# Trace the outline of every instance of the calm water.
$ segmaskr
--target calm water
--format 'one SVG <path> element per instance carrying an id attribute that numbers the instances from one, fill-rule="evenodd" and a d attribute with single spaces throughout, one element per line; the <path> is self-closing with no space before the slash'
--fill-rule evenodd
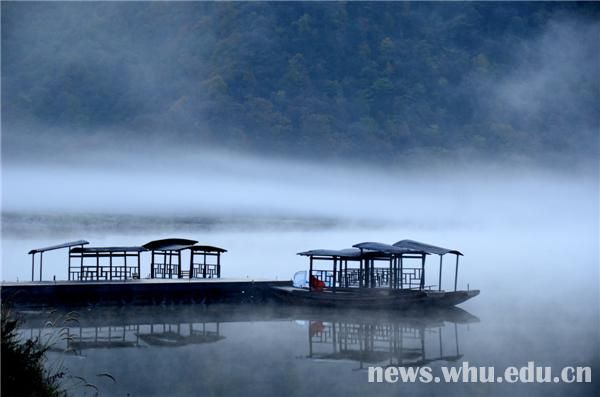
<path id="1" fill-rule="evenodd" d="M 481 305 L 474 302 L 468 310 L 448 310 L 431 313 L 346 312 L 270 306 L 190 306 L 99 308 L 81 309 L 76 314 L 28 312 L 22 335 L 49 341 L 53 347 L 48 364 L 52 366 L 62 365 L 70 375 L 79 376 L 100 389 L 103 395 L 161 396 L 174 395 L 342 395 L 488 395 L 593 395 L 592 385 L 422 384 L 371 384 L 367 382 L 367 366 L 372 365 L 429 365 L 436 371 L 442 365 L 460 366 L 464 360 L 472 365 L 504 367 L 510 365 L 524 366 L 529 361 L 558 368 L 568 365 L 591 365 L 597 341 L 593 324 L 572 324 L 580 320 L 565 313 L 558 321 L 557 314 L 538 309 L 527 313 L 511 311 L 509 305 L 483 310 Z M 66 383 L 74 394 L 92 394 L 96 390 L 69 379 Z M 55 323 L 55 327 L 43 326 L 49 318 Z M 116 381 L 100 375 L 108 372 Z M 77 317 L 77 323 L 66 321 L 70 317 Z M 62 335 L 58 332 L 63 325 L 68 326 Z"/>
<path id="2" fill-rule="evenodd" d="M 587 233 L 582 233 L 577 223 L 558 228 L 522 224 L 508 227 L 393 227 L 381 228 L 337 227 L 305 229 L 291 227 L 274 230 L 255 228 L 209 230 L 169 227 L 123 232 L 37 232 L 27 236 L 6 232 L 3 238 L 3 263 L 3 279 L 26 280 L 30 277 L 29 249 L 71 239 L 86 238 L 94 245 L 141 244 L 156 238 L 172 236 L 193 238 L 230 249 L 223 259 L 223 276 L 290 278 L 294 271 L 307 268 L 306 260 L 293 254 L 305 249 L 321 247 L 342 248 L 361 241 L 393 242 L 406 237 L 461 249 L 466 254 L 460 263 L 459 288 L 481 288 L 481 295 L 460 306 L 462 310 L 427 314 L 321 311 L 275 306 L 195 306 L 88 308 L 77 310 L 78 324 L 68 324 L 68 338 L 56 337 L 65 317 L 60 313 L 26 312 L 23 337 L 38 336 L 51 339 L 54 347 L 47 365 L 62 365 L 73 376 L 80 376 L 109 396 L 224 395 L 466 395 L 597 395 L 594 385 L 555 384 L 368 384 L 366 367 L 370 365 L 431 365 L 435 371 L 442 365 L 460 366 L 463 361 L 475 366 L 495 366 L 500 373 L 508 366 L 525 366 L 529 360 L 557 371 L 564 366 L 592 366 L 594 379 L 599 364 L 599 326 L 597 232 L 592 221 Z M 45 258 L 45 278 L 65 276 L 65 253 L 54 253 Z M 450 257 L 444 264 L 444 286 L 451 286 L 454 268 Z M 426 280 L 426 284 L 437 284 L 437 259 L 428 261 L 434 280 Z M 93 394 L 94 388 L 71 385 L 74 394 Z M 117 382 L 98 374 L 109 373 Z M 56 326 L 43 326 L 51 318 Z"/>

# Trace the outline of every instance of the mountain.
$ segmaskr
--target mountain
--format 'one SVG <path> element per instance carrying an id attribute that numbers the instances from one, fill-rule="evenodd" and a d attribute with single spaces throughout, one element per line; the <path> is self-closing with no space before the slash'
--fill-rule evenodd
<path id="1" fill-rule="evenodd" d="M 564 156 L 591 157 L 598 156 L 598 126 L 600 115 L 599 3 L 441 3 L 285 2 L 281 3 L 57 2 L 2 2 L 2 94 L 3 138 L 9 140 L 23 131 L 18 126 L 29 124 L 48 130 L 40 135 L 64 134 L 77 139 L 111 129 L 127 130 L 134 138 L 180 140 L 196 145 L 210 144 L 276 154 L 398 162 L 413 156 L 451 156 L 455 154 L 502 157 L 519 156 L 535 160 Z"/>

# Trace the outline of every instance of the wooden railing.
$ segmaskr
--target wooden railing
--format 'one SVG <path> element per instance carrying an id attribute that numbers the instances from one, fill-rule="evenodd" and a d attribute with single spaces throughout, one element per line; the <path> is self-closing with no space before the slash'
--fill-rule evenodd
<path id="1" fill-rule="evenodd" d="M 141 277 L 138 273 L 137 265 L 117 265 L 109 266 L 103 265 L 99 266 L 93 265 L 85 265 L 80 267 L 72 267 L 70 271 L 69 279 L 72 280 L 84 281 L 101 280 L 118 280 L 137 279 Z"/>
<path id="2" fill-rule="evenodd" d="M 362 286 L 367 285 L 375 287 L 390 287 L 390 272 L 388 268 L 378 268 L 372 269 L 368 280 L 365 280 L 365 271 L 360 269 L 352 269 L 344 270 L 336 272 L 336 287 L 358 287 L 361 285 L 360 281 L 363 281 Z M 410 268 L 404 267 L 401 278 L 398 282 L 397 288 L 408 289 L 420 288 L 421 284 L 421 278 L 422 268 Z M 333 271 L 327 270 L 313 269 L 312 275 L 325 283 L 327 288 L 333 287 Z"/>

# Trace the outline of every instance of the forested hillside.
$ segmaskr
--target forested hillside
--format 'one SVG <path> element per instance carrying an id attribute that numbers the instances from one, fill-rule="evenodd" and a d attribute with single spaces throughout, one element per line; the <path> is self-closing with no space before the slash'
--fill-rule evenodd
<path id="1" fill-rule="evenodd" d="M 399 162 L 404 158 L 422 154 L 474 153 L 492 156 L 522 156 L 535 159 L 563 154 L 589 156 L 597 155 L 600 96 L 598 43 L 600 6 L 596 3 L 111 3 L 2 3 L 2 108 L 5 138 L 21 132 L 16 126 L 31 124 L 47 126 L 49 131 L 79 136 L 117 128 L 141 138 L 176 138 L 192 145 L 215 144 L 269 153 L 371 159 Z"/>

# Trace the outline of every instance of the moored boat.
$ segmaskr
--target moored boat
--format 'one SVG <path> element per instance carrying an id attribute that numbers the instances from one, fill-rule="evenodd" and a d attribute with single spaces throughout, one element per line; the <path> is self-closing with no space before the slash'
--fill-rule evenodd
<path id="1" fill-rule="evenodd" d="M 309 258 L 309 266 L 308 277 L 295 277 L 294 287 L 272 287 L 275 297 L 286 303 L 313 306 L 392 310 L 420 307 L 448 307 L 457 305 L 478 295 L 480 290 L 459 290 L 457 286 L 459 257 L 464 255 L 459 251 L 426 244 L 411 240 L 402 240 L 392 245 L 369 242 L 355 244 L 352 248 L 340 250 L 319 249 L 302 252 L 298 254 Z M 447 291 L 442 289 L 443 256 L 447 254 L 455 255 L 454 289 Z M 426 259 L 428 255 L 438 255 L 440 259 L 437 285 L 425 285 Z M 332 265 L 330 269 L 315 269 L 315 261 L 326 261 Z M 419 266 L 409 266 L 409 262 L 419 261 Z"/>

